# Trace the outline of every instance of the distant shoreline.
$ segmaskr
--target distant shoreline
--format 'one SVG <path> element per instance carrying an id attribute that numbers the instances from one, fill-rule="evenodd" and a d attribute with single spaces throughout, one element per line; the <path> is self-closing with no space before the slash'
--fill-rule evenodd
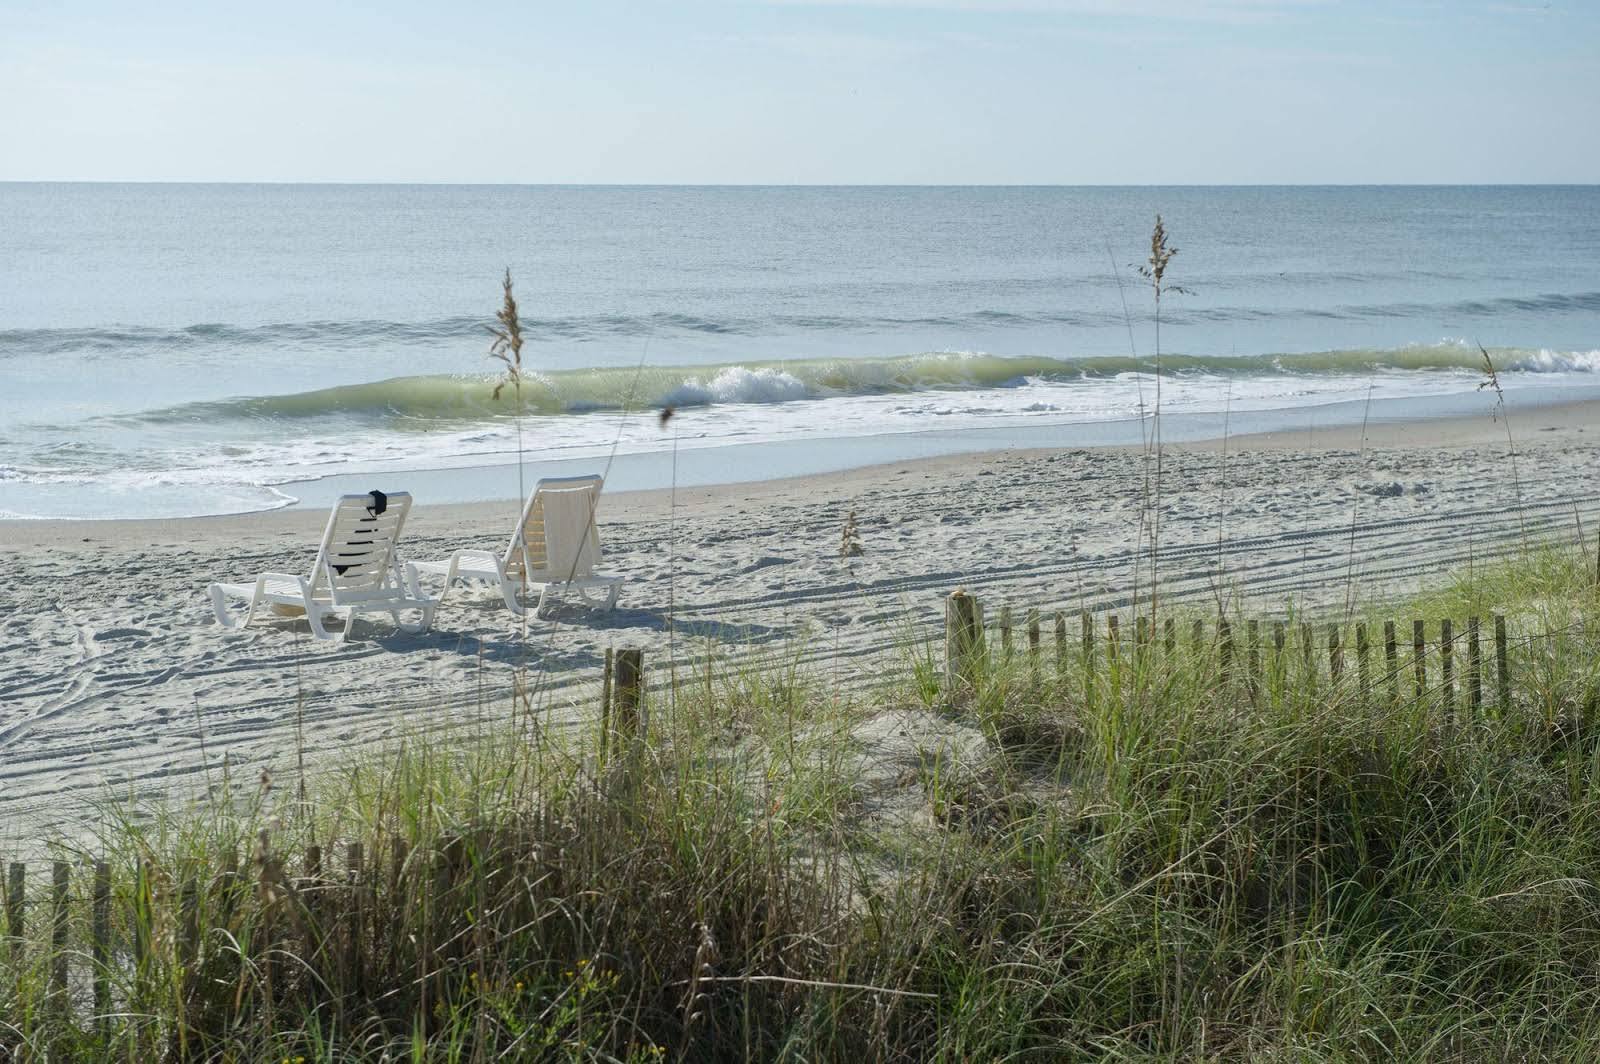
<path id="1" fill-rule="evenodd" d="M 877 461 L 824 472 L 680 485 L 676 488 L 609 489 L 604 504 L 608 511 L 654 510 L 675 493 L 679 507 L 708 506 L 736 498 L 745 500 L 865 491 L 896 471 L 908 469 L 933 476 L 954 476 L 977 464 L 988 464 L 1007 456 L 1028 460 L 1074 450 L 1137 454 L 1142 444 L 1102 444 L 1074 446 L 1010 446 Z M 1169 453 L 1294 451 L 1306 454 L 1416 448 L 1506 448 L 1506 422 L 1488 416 L 1476 415 L 1360 423 L 1290 428 L 1192 440 L 1169 440 L 1164 447 Z M 25 547 L 47 548 L 88 533 L 96 542 L 135 544 L 148 534 L 171 535 L 186 528 L 217 535 L 319 530 L 327 515 L 325 502 L 243 514 L 173 518 L 37 519 L 0 520 L 0 551 Z M 474 525 L 514 513 L 515 495 L 462 502 L 432 502 L 413 482 L 436 477 L 469 477 L 489 469 L 502 481 L 515 484 L 515 465 L 388 474 L 360 474 L 339 480 L 380 482 L 416 495 L 418 517 L 466 520 Z M 1510 413 L 1512 438 L 1521 449 L 1556 436 L 1581 443 L 1586 432 L 1592 435 L 1600 462 L 1600 399 L 1515 408 Z M 562 463 L 592 471 L 604 463 L 580 461 Z M 530 470 L 525 480 L 530 487 L 536 477 Z"/>

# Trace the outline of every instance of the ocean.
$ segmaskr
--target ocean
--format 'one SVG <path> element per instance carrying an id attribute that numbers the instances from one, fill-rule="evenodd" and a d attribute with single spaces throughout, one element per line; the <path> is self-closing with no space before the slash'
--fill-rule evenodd
<path id="1" fill-rule="evenodd" d="M 756 479 L 967 450 L 1137 442 L 1152 430 L 1157 326 L 1150 287 L 1138 274 L 1159 211 L 1176 248 L 1160 313 L 1161 415 L 1165 439 L 1493 410 L 1494 394 L 1480 391 L 1481 342 L 1499 369 L 1508 407 L 1600 395 L 1600 187 L 878 188 L 0 184 L 0 517 L 172 517 L 324 505 L 341 490 L 414 490 L 419 502 L 514 497 L 519 447 L 529 476 L 605 469 L 614 488 Z M 510 268 L 526 337 L 524 389 L 494 397 L 488 333 Z"/>

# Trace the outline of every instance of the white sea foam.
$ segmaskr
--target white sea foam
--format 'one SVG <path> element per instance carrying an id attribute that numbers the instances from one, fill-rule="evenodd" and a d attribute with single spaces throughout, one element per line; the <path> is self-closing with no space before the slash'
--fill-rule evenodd
<path id="1" fill-rule="evenodd" d="M 720 369 L 708 382 L 693 376 L 661 397 L 661 405 L 679 407 L 743 403 L 777 403 L 807 399 L 811 393 L 806 384 L 794 375 L 780 369 L 768 368 L 751 369 L 743 366 L 731 366 Z"/>

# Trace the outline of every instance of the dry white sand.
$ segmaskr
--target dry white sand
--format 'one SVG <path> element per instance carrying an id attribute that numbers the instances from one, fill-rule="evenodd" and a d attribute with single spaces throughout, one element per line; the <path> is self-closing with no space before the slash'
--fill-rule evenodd
<path id="1" fill-rule="evenodd" d="M 607 569 L 629 576 L 618 610 L 606 615 L 567 605 L 526 632 L 489 592 L 455 593 L 427 635 L 408 636 L 373 618 L 344 646 L 314 642 L 303 621 L 272 620 L 227 633 L 212 620 L 204 586 L 265 570 L 308 570 L 325 514 L 297 512 L 183 521 L 0 522 L 0 849 L 34 845 L 54 831 L 79 831 L 93 803 L 111 797 L 188 799 L 229 764 L 236 780 L 292 771 L 298 748 L 315 764 L 421 730 L 443 734 L 507 713 L 504 692 L 524 658 L 541 687 L 540 706 L 553 722 L 574 722 L 590 710 L 605 647 L 643 646 L 657 682 L 673 656 L 683 669 L 710 650 L 731 661 L 798 661 L 864 683 L 904 666 L 906 640 L 936 634 L 945 594 L 961 584 L 978 592 L 990 608 L 1118 609 L 1130 603 L 1147 459 L 1135 449 L 1006 452 L 906 462 L 819 477 L 678 491 L 607 496 L 600 511 Z M 1514 423 L 1523 509 L 1519 518 L 1504 425 L 1483 419 L 1371 426 L 1365 431 L 1299 432 L 1166 449 L 1163 462 L 1162 593 L 1211 599 L 1264 616 L 1281 613 L 1287 602 L 1342 603 L 1350 586 L 1365 601 L 1404 591 L 1423 576 L 1514 548 L 1522 521 L 1531 534 L 1572 539 L 1580 518 L 1592 538 L 1600 526 L 1600 407 L 1579 405 L 1518 412 Z M 416 509 L 403 546 L 409 558 L 442 557 L 457 546 L 502 547 L 519 502 Z M 853 508 L 865 553 L 847 563 L 839 558 L 841 524 Z"/>

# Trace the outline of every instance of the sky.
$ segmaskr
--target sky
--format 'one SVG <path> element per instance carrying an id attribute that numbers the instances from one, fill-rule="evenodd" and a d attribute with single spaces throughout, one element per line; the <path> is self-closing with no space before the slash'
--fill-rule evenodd
<path id="1" fill-rule="evenodd" d="M 174 3 L 158 0 L 0 0 L 0 180 L 815 184 L 1600 183 L 1600 1 L 1391 0 L 663 0 L 659 2 L 330 2 Z"/>

